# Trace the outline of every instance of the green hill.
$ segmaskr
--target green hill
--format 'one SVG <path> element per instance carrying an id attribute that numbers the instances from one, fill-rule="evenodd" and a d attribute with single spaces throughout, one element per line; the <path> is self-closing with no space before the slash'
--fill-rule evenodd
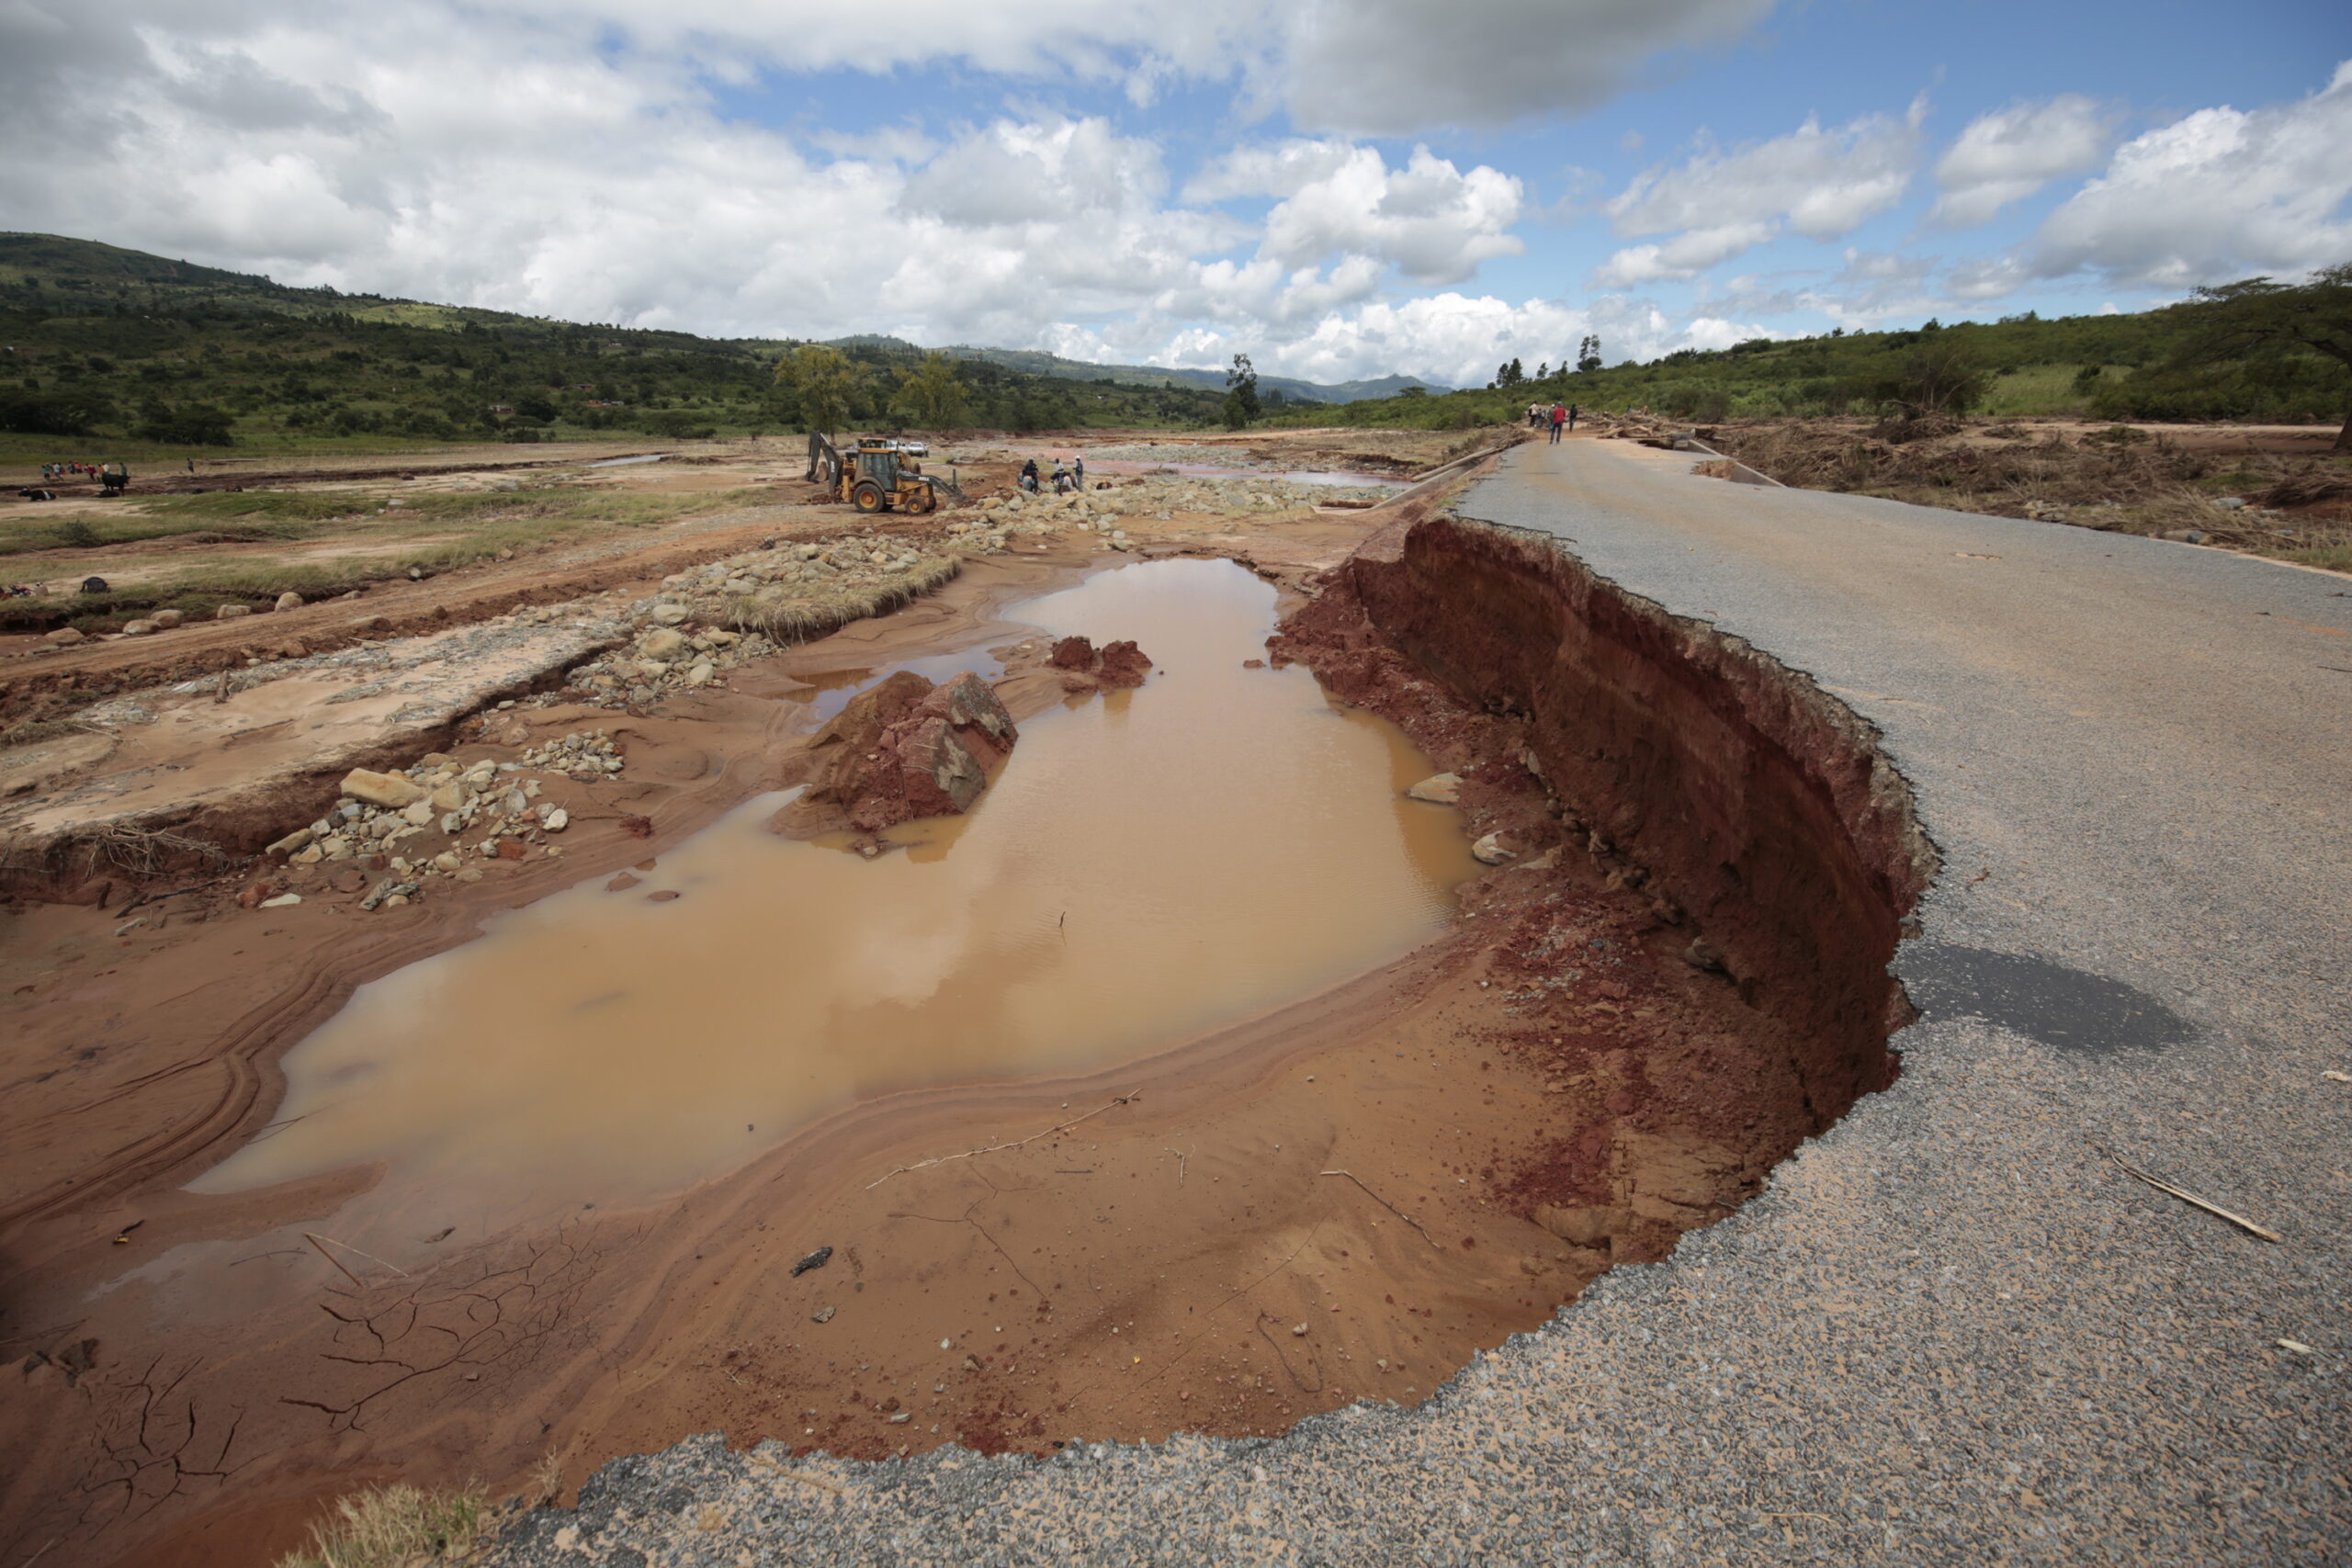
<path id="1" fill-rule="evenodd" d="M 433 441 L 540 440 L 616 434 L 682 439 L 797 428 L 797 400 L 771 375 L 787 343 L 592 325 L 324 288 L 305 288 L 91 242 L 38 234 L 0 233 L 0 451 L 22 458 L 149 457 L 233 444 L 356 452 Z M 1042 373 L 974 359 L 961 366 L 972 426 L 1020 430 L 1115 425 L 1208 425 L 1217 421 L 1222 391 Z M 850 419 L 862 428 L 902 428 L 906 418 L 891 406 L 899 376 L 922 351 L 889 340 L 856 340 L 844 349 L 865 371 Z"/>
<path id="2" fill-rule="evenodd" d="M 1948 358 L 1973 371 L 1982 385 L 1968 412 L 1990 418 L 2063 416 L 2105 420 L 2222 420 L 2288 423 L 2336 423 L 2352 400 L 2352 379 L 2342 364 L 2313 353 L 2267 352 L 2216 360 L 2194 355 L 2195 307 L 2178 306 L 2138 314 L 2042 319 L 2030 312 L 1989 323 L 1929 321 L 1916 330 L 1831 334 L 1792 340 L 1754 339 L 1720 351 L 1683 350 L 1649 361 L 1442 394 L 1409 393 L 1285 416 L 1275 423 L 1458 428 L 1513 422 L 1532 401 L 1557 400 L 1604 412 L 1645 409 L 1676 419 L 1801 418 L 1883 412 L 1911 367 L 1922 358 Z"/>

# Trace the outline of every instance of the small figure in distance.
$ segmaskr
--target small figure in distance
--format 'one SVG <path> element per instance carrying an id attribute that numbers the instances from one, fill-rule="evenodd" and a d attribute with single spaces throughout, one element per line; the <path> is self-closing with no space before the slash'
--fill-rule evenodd
<path id="1" fill-rule="evenodd" d="M 1563 427 L 1567 418 L 1567 412 L 1564 405 L 1555 402 L 1550 411 L 1550 442 L 1556 445 L 1561 437 Z"/>
<path id="2" fill-rule="evenodd" d="M 1034 493 L 1039 491 L 1039 468 L 1035 459 L 1033 456 L 1024 464 L 1020 473 L 1019 481 L 1021 488 Z"/>

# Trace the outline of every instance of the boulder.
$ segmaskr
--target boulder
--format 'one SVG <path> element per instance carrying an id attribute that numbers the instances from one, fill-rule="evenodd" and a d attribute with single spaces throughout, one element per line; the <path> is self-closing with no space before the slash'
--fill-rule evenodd
<path id="1" fill-rule="evenodd" d="M 1503 845 L 1498 833 L 1488 833 L 1476 840 L 1472 846 L 1473 856 L 1482 863 L 1489 865 L 1504 864 L 1517 858 L 1516 853 Z"/>
<path id="2" fill-rule="evenodd" d="M 690 611 L 682 605 L 665 604 L 656 605 L 651 613 L 650 618 L 661 627 L 673 627 L 686 622 L 691 616 Z"/>
<path id="3" fill-rule="evenodd" d="M 346 796 L 388 809 L 400 810 L 423 798 L 425 793 L 422 787 L 406 778 L 356 768 L 342 781 L 341 793 Z"/>
<path id="4" fill-rule="evenodd" d="M 85 634 L 71 626 L 63 626 L 45 634 L 43 640 L 49 645 L 62 647 L 75 644 L 85 639 Z"/>
<path id="5" fill-rule="evenodd" d="M 155 623 L 149 619 L 137 619 L 127 623 L 122 628 L 122 635 L 129 637 L 136 637 L 151 635 L 157 629 Z"/>
<path id="6" fill-rule="evenodd" d="M 1151 660 L 1140 651 L 1138 645 L 1130 639 L 1108 644 L 1102 649 L 1100 664 L 1096 673 L 1098 681 L 1104 688 L 1130 688 L 1142 686 L 1152 665 Z"/>
<path id="7" fill-rule="evenodd" d="M 273 604 L 273 611 L 283 612 L 303 607 L 304 601 L 299 592 L 288 591 L 279 594 Z"/>
<path id="8" fill-rule="evenodd" d="M 238 604 L 230 604 L 219 606 L 214 613 L 214 619 L 220 620 L 238 618 L 249 615 L 253 613 L 251 605 Z"/>
<path id="9" fill-rule="evenodd" d="M 185 612 L 177 609 L 167 608 L 155 611 L 150 619 L 156 629 L 173 629 L 182 626 L 186 618 Z"/>
<path id="10" fill-rule="evenodd" d="M 665 626 L 648 633 L 639 642 L 639 653 L 645 660 L 668 660 L 675 659 L 685 648 L 687 639 L 683 634 Z"/>
<path id="11" fill-rule="evenodd" d="M 851 826 L 869 833 L 901 822 L 967 811 L 987 785 L 989 773 L 1010 754 L 1019 736 L 1012 717 L 987 682 L 967 671 L 937 687 L 914 673 L 902 671 L 854 700 L 811 741 L 819 768 L 807 797 L 811 803 L 839 807 Z"/>
<path id="12" fill-rule="evenodd" d="M 1090 638 L 1080 636 L 1073 636 L 1059 639 L 1055 645 L 1048 662 L 1056 668 L 1091 672 L 1099 657 Z"/>
<path id="13" fill-rule="evenodd" d="M 1450 772 L 1430 777 L 1409 787 L 1405 793 L 1409 798 L 1436 804 L 1453 805 L 1458 804 L 1462 782 L 1458 775 Z"/>

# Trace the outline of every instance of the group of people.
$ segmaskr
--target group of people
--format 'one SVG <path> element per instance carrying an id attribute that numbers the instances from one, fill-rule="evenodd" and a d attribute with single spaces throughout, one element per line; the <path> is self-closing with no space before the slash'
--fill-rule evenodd
<path id="1" fill-rule="evenodd" d="M 1540 428 L 1548 423 L 1551 432 L 1550 440 L 1556 443 L 1560 439 L 1563 428 L 1573 431 L 1579 412 L 1577 405 L 1552 404 L 1548 408 L 1541 403 L 1531 403 L 1527 410 L 1527 420 L 1531 428 Z"/>
<path id="2" fill-rule="evenodd" d="M 1055 494 L 1067 493 L 1082 490 L 1085 482 L 1085 468 L 1082 454 L 1074 458 L 1074 468 L 1066 468 L 1059 457 L 1054 457 L 1050 481 Z M 1043 483 L 1037 460 L 1033 457 L 1025 462 L 1020 473 L 1019 481 L 1022 489 L 1034 493 L 1041 492 Z"/>

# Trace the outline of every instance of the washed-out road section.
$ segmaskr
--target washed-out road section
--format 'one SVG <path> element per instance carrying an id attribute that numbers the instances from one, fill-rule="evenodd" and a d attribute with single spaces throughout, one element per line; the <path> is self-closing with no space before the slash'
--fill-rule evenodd
<path id="1" fill-rule="evenodd" d="M 1079 1448 L 1046 1464 L 953 1453 L 875 1467 L 729 1453 L 713 1438 L 609 1466 L 570 1510 L 534 1515 L 496 1561 L 730 1562 L 748 1546 L 779 1560 L 1489 1562 L 2324 1562 L 2352 1541 L 2352 1420 L 2346 1420 L 2352 1088 L 2323 1074 L 2352 1069 L 2352 923 L 2344 919 L 2352 693 L 2352 580 L 2159 541 L 1691 477 L 1688 457 L 1581 440 L 1519 449 L 1459 503 L 1462 516 L 1544 534 L 1622 590 L 1740 637 L 1816 681 L 1879 728 L 1944 863 L 1894 966 L 1925 1015 L 1896 1038 L 1904 1074 L 1780 1168 L 1768 1191 L 1658 1264 L 1614 1269 L 1544 1329 L 1484 1356 L 1419 1409 L 1355 1405 L 1269 1442 Z M 2113 1156 L 2273 1230 L 2271 1242 L 2132 1179 Z"/>

